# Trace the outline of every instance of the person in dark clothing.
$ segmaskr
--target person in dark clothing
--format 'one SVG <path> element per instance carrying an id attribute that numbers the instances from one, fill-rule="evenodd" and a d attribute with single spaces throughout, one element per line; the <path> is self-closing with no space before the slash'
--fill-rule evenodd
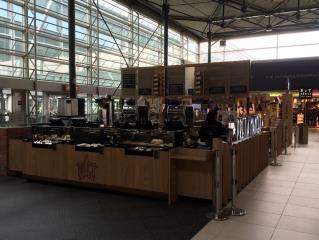
<path id="1" fill-rule="evenodd" d="M 212 147 L 212 139 L 215 138 L 220 138 L 224 140 L 224 136 L 226 135 L 227 131 L 227 129 L 223 127 L 223 125 L 219 122 L 217 120 L 217 111 L 215 110 L 211 110 L 207 115 L 205 124 L 199 130 L 199 136 L 201 141 L 206 143 L 206 145 Z"/>

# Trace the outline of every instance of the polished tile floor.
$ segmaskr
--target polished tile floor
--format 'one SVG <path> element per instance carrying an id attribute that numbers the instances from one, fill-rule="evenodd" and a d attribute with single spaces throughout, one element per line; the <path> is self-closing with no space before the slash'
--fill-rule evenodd
<path id="1" fill-rule="evenodd" d="M 240 217 L 233 217 L 226 221 L 221 222 L 211 221 L 197 234 L 193 238 L 193 240 L 319 240 L 319 130 L 311 129 L 309 135 L 309 145 L 299 145 L 296 149 L 292 148 L 288 148 L 288 155 L 283 155 L 278 158 L 283 165 L 279 167 L 269 166 L 250 183 L 238 196 L 236 200 L 236 206 L 247 210 L 247 215 Z"/>

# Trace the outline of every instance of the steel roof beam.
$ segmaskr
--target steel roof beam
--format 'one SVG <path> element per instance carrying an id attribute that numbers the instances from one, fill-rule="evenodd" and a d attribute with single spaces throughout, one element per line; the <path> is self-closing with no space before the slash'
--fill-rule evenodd
<path id="1" fill-rule="evenodd" d="M 170 19 L 175 20 L 192 21 L 210 23 L 208 22 L 217 23 L 221 23 L 223 20 L 222 18 L 215 18 L 211 21 L 210 19 L 205 17 L 187 16 L 174 15 L 170 15 Z M 229 21 L 238 20 L 242 20 L 247 19 L 264 17 L 269 15 L 269 14 L 257 12 L 253 12 L 255 13 L 244 14 L 238 17 L 234 16 L 230 17 L 226 17 L 224 20 L 226 22 Z M 275 17 L 279 17 L 283 15 L 295 13 L 298 11 L 296 10 L 289 10 L 285 11 L 275 11 L 272 13 L 270 13 L 270 15 L 274 15 Z M 319 5 L 318 8 L 308 8 L 300 9 L 300 12 L 315 11 L 319 9 Z"/>
<path id="2" fill-rule="evenodd" d="M 162 19 L 161 16 L 161 5 L 158 9 L 150 4 L 156 4 L 148 1 L 132 0 L 119 0 L 117 1 L 128 6 L 134 10 L 154 20 L 159 22 Z M 169 26 L 175 30 L 182 32 L 184 34 L 197 40 L 202 40 L 205 38 L 204 37 L 189 30 L 188 28 L 177 22 L 172 19 L 169 19 Z"/>
<path id="3" fill-rule="evenodd" d="M 213 35 L 213 39 L 224 39 L 237 38 L 249 35 L 262 35 L 282 33 L 293 32 L 297 32 L 301 30 L 305 30 L 310 31 L 318 30 L 319 24 L 319 23 L 300 23 L 298 24 L 292 24 L 290 25 L 273 27 L 271 32 L 267 33 L 269 32 L 263 31 L 265 32 L 260 32 L 260 28 L 252 28 L 247 30 L 235 31 L 230 32 L 216 33 Z"/>

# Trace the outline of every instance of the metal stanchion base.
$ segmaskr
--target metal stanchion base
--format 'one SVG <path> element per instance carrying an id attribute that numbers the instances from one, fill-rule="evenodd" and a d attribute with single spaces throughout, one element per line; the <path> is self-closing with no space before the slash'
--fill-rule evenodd
<path id="1" fill-rule="evenodd" d="M 206 216 L 208 219 L 211 219 L 215 221 L 224 221 L 229 219 L 229 217 L 223 212 L 215 213 L 211 212 L 213 213 L 207 213 Z"/>
<path id="2" fill-rule="evenodd" d="M 231 208 L 226 208 L 223 210 L 227 215 L 232 216 L 242 216 L 246 215 L 246 210 L 240 208 L 236 208 L 235 207 Z"/>
<path id="3" fill-rule="evenodd" d="M 277 162 L 273 162 L 269 164 L 272 166 L 282 166 L 282 164 Z"/>

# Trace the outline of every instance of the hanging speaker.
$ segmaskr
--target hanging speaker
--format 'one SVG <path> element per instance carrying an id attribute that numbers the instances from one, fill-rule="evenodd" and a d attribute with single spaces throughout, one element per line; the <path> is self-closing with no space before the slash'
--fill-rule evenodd
<path id="1" fill-rule="evenodd" d="M 226 45 L 226 40 L 220 40 L 220 45 L 221 47 L 225 47 Z"/>

